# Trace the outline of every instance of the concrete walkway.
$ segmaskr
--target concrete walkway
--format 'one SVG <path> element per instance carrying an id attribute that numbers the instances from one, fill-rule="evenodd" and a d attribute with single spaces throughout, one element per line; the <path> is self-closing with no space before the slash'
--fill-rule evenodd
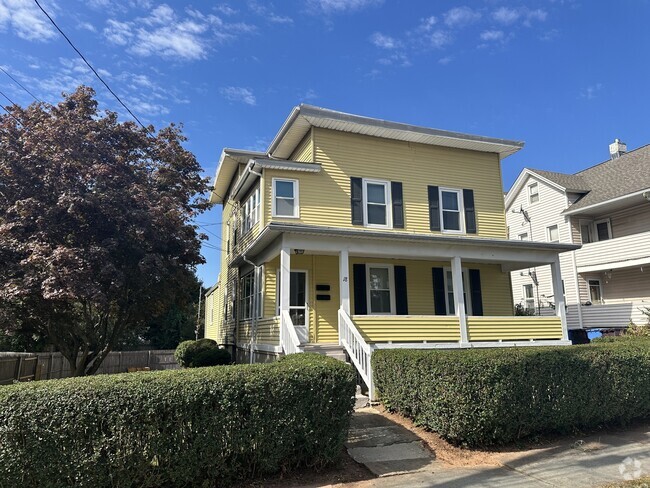
<path id="1" fill-rule="evenodd" d="M 358 462 L 365 464 L 379 479 L 344 485 L 356 488 L 378 487 L 382 488 L 413 487 L 527 487 L 561 487 L 590 488 L 650 475 L 650 425 L 638 426 L 634 428 L 591 435 L 583 438 L 562 440 L 544 448 L 513 452 L 497 453 L 497 465 L 485 465 L 468 468 L 451 466 L 436 458 L 417 435 L 368 407 L 354 413 L 348 445 L 348 453 Z"/>

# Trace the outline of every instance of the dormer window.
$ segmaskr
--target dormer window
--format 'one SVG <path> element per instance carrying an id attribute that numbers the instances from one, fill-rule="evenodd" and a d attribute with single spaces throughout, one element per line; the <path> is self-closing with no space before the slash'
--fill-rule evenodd
<path id="1" fill-rule="evenodd" d="M 539 201 L 540 197 L 539 196 L 539 192 L 538 183 L 533 183 L 529 185 L 528 184 L 528 188 L 529 204 L 533 204 Z"/>

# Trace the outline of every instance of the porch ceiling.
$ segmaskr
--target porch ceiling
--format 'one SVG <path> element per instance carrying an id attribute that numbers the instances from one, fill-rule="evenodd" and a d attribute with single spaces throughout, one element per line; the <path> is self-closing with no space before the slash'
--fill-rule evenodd
<path id="1" fill-rule="evenodd" d="M 379 231 L 364 229 L 345 229 L 297 224 L 271 223 L 260 234 L 247 251 L 247 257 L 261 263 L 275 257 L 279 252 L 281 247 L 288 247 L 293 250 L 300 249 L 309 254 L 338 254 L 342 249 L 347 249 L 350 256 L 359 256 L 424 260 L 446 260 L 458 256 L 467 261 L 501 264 L 503 270 L 508 271 L 553 263 L 561 252 L 578 249 L 580 245 L 455 236 L 412 234 L 408 233 Z M 232 265 L 240 264 L 236 259 Z"/>

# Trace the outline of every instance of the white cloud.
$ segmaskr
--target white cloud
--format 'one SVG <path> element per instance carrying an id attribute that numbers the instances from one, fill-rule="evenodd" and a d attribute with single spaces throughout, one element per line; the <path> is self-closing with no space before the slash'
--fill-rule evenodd
<path id="1" fill-rule="evenodd" d="M 548 15 L 545 10 L 539 9 L 532 10 L 527 8 L 518 8 L 500 7 L 492 12 L 492 18 L 497 22 L 506 25 L 511 25 L 521 20 L 525 26 L 530 26 L 533 21 L 537 21 L 541 22 L 545 21 Z"/>
<path id="2" fill-rule="evenodd" d="M 319 98 L 318 94 L 312 89 L 308 89 L 305 93 L 298 97 L 302 100 L 308 101 L 313 100 Z"/>
<path id="3" fill-rule="evenodd" d="M 202 59 L 206 57 L 212 41 L 223 42 L 234 39 L 238 35 L 253 32 L 256 27 L 249 24 L 241 23 L 228 24 L 224 22 L 216 15 L 203 13 L 189 8 L 185 12 L 188 17 L 180 17 L 169 5 L 163 4 L 152 9 L 147 16 L 124 22 L 113 19 L 109 19 L 104 30 L 104 35 L 108 41 L 116 45 L 127 46 L 129 52 L 141 56 L 159 56 L 164 58 L 188 60 Z"/>
<path id="4" fill-rule="evenodd" d="M 280 15 L 274 12 L 274 8 L 273 4 L 264 5 L 259 3 L 255 1 L 250 1 L 248 4 L 249 9 L 254 13 L 264 18 L 270 22 L 275 23 L 286 24 L 293 23 L 293 19 L 288 16 Z"/>
<path id="5" fill-rule="evenodd" d="M 477 21 L 481 18 L 481 13 L 466 6 L 456 7 L 451 9 L 444 14 L 444 22 L 450 27 L 459 27 L 473 23 Z"/>
<path id="6" fill-rule="evenodd" d="M 597 84 L 588 86 L 580 92 L 580 97 L 589 100 L 596 98 L 598 94 L 598 92 L 600 92 L 603 87 L 604 86 L 600 83 L 595 83 Z"/>
<path id="7" fill-rule="evenodd" d="M 364 8 L 376 5 L 383 3 L 383 0 L 308 0 L 308 5 L 311 10 L 316 13 L 321 12 L 326 14 L 330 14 L 350 12 L 360 10 Z"/>
<path id="8" fill-rule="evenodd" d="M 31 41 L 47 41 L 53 39 L 57 34 L 47 18 L 43 14 L 33 2 L 24 0 L 0 0 L 0 31 L 10 28 L 20 38 Z M 58 6 L 51 2 L 44 2 L 44 7 L 53 18 Z"/>
<path id="9" fill-rule="evenodd" d="M 222 96 L 226 99 L 230 101 L 243 103 L 252 106 L 256 106 L 256 98 L 253 93 L 251 89 L 243 87 L 227 86 L 228 87 L 223 87 L 219 90 Z"/>
<path id="10" fill-rule="evenodd" d="M 448 32 L 441 30 L 437 30 L 432 33 L 428 35 L 426 39 L 429 46 L 437 49 L 440 49 L 446 46 L 452 42 L 452 37 Z"/>
<path id="11" fill-rule="evenodd" d="M 504 39 L 504 32 L 500 30 L 489 30 L 482 32 L 480 35 L 480 39 L 484 41 L 499 41 Z"/>
<path id="12" fill-rule="evenodd" d="M 376 32 L 371 35 L 370 40 L 375 46 L 385 49 L 394 49 L 400 47 L 401 43 L 395 39 L 389 36 Z"/>
<path id="13" fill-rule="evenodd" d="M 453 58 L 450 56 L 445 56 L 447 57 L 440 58 L 438 61 L 438 63 L 442 65 L 446 65 L 450 63 L 451 62 Z"/>
<path id="14" fill-rule="evenodd" d="M 418 30 L 425 31 L 425 32 L 430 31 L 437 22 L 438 21 L 436 17 L 434 16 L 429 16 L 429 17 L 421 19 L 420 25 L 418 26 Z"/>
<path id="15" fill-rule="evenodd" d="M 223 15 L 230 16 L 236 14 L 238 11 L 232 8 L 227 4 L 221 4 L 214 7 L 215 10 Z"/>
<path id="16" fill-rule="evenodd" d="M 92 32 L 96 32 L 96 30 L 94 26 L 89 22 L 80 22 L 77 26 L 78 29 L 81 29 L 86 30 Z"/>
<path id="17" fill-rule="evenodd" d="M 492 13 L 492 18 L 496 21 L 500 23 L 508 25 L 513 23 L 517 21 L 520 17 L 520 13 L 518 10 L 506 7 L 501 7 Z"/>

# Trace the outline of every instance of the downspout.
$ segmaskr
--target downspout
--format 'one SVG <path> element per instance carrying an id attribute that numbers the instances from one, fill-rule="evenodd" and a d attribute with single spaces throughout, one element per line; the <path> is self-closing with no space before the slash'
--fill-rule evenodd
<path id="1" fill-rule="evenodd" d="M 259 270 L 262 267 L 257 265 L 248 259 L 246 255 L 242 255 L 242 260 L 247 263 L 253 266 L 254 278 L 254 291 L 252 304 L 251 332 L 249 350 L 249 354 L 250 358 L 249 363 L 253 365 L 254 349 L 254 340 L 256 336 L 257 328 L 257 310 L 258 290 L 259 282 L 258 284 Z"/>

